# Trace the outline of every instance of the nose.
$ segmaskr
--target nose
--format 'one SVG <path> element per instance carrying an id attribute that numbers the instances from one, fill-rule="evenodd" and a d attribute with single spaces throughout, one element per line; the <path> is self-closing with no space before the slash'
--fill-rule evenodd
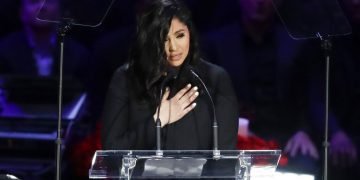
<path id="1" fill-rule="evenodd" d="M 174 40 L 170 40 L 169 45 L 169 51 L 171 52 L 176 51 L 177 47 L 177 46 Z"/>

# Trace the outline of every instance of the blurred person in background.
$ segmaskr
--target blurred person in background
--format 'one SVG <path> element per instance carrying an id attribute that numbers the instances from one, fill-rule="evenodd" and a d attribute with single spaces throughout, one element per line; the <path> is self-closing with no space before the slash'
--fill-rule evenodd
<path id="1" fill-rule="evenodd" d="M 339 36 L 331 38 L 332 44 L 330 64 L 330 101 L 329 124 L 329 179 L 333 180 L 342 179 L 349 179 L 355 177 L 359 177 L 359 140 L 360 140 L 358 131 L 359 123 L 360 91 L 360 66 L 359 62 L 360 58 L 360 35 L 359 31 L 360 19 L 360 1 L 354 0 L 341 0 L 340 2 L 352 26 L 352 34 L 347 36 Z M 303 88 L 298 91 L 308 92 L 307 98 L 312 125 L 315 129 L 314 137 L 316 137 L 317 144 L 321 144 L 323 140 L 319 134 L 323 134 L 324 130 L 325 74 L 325 60 L 320 41 L 316 40 L 307 42 L 304 49 L 304 53 L 296 64 L 297 69 L 295 73 L 297 77 L 295 81 L 299 84 L 303 83 Z"/>
<path id="2" fill-rule="evenodd" d="M 61 0 L 47 0 L 44 5 L 44 0 L 20 0 L 18 4 L 19 21 L 21 22 L 21 30 L 9 33 L 0 40 L 0 74 L 15 79 L 19 77 L 25 78 L 29 78 L 29 84 L 31 84 L 31 80 L 36 80 L 33 85 L 37 86 L 35 82 L 49 82 L 48 79 L 52 82 L 57 82 L 59 71 L 59 59 L 60 47 L 58 43 L 57 24 L 37 20 L 38 11 L 42 8 L 43 15 L 42 19 L 56 19 L 60 18 L 60 6 Z M 88 68 L 90 59 L 89 51 L 80 43 L 70 37 L 66 37 L 64 44 L 64 82 L 63 86 L 64 90 L 64 107 L 66 104 L 66 97 L 73 97 L 71 93 L 77 93 L 77 91 L 82 93 L 87 91 L 88 77 Z M 36 90 L 36 94 L 43 94 L 42 98 L 34 98 L 38 96 L 31 94 L 35 97 L 25 97 L 31 99 L 29 106 L 45 103 L 56 106 L 57 102 L 57 83 L 53 83 L 54 87 L 46 87 L 46 89 L 40 89 Z M 28 93 L 23 89 L 15 89 L 17 94 Z M 40 149 L 48 152 L 53 150 L 53 146 Z M 16 112 L 18 117 L 23 117 L 23 111 Z M 66 87 L 75 91 L 65 91 Z M 78 128 L 75 133 L 83 133 Z M 42 109 L 46 115 L 48 109 Z M 9 94 L 15 94 L 12 90 Z M 86 108 L 84 108 L 82 112 L 86 112 Z M 45 97 L 44 94 L 51 94 Z M 8 103 L 3 106 L 10 106 Z M 71 83 L 66 83 L 68 79 Z M 72 86 L 76 83 L 76 87 Z M 11 102 L 13 104 L 18 102 Z M 33 109 L 36 109 L 36 105 Z"/>
<path id="3" fill-rule="evenodd" d="M 47 0 L 45 5 L 42 7 L 44 0 L 21 0 L 19 11 L 22 26 L 22 30 L 17 32 L 12 33 L 3 38 L 0 44 L 0 61 L 5 67 L 2 74 L 33 75 L 44 77 L 57 76 L 59 64 L 58 57 L 59 50 L 57 42 L 57 24 L 40 21 L 36 19 L 40 8 L 43 8 L 44 16 L 50 19 L 54 19 L 60 16 L 59 5 L 59 0 Z M 83 67 L 89 56 L 86 48 L 76 41 L 67 38 L 65 42 L 64 67 L 64 71 L 65 75 L 70 75 L 76 77 L 82 81 L 87 76 L 82 73 L 84 73 L 84 67 Z"/>
<path id="4" fill-rule="evenodd" d="M 268 140 L 277 140 L 284 151 L 289 157 L 289 162 L 287 167 L 280 167 L 280 169 L 317 175 L 320 169 L 318 165 L 320 156 L 317 148 L 310 135 L 312 131 L 309 117 L 307 117 L 307 109 L 302 106 L 305 105 L 297 101 L 297 93 L 296 88 L 292 89 L 291 79 L 294 63 L 301 52 L 302 43 L 291 39 L 284 27 L 278 20 L 271 0 L 237 0 L 235 3 L 239 10 L 233 16 L 238 18 L 232 23 L 207 34 L 204 38 L 204 47 L 206 55 L 209 59 L 225 68 L 229 73 L 234 83 L 243 116 L 250 119 L 250 130 L 257 135 Z"/>

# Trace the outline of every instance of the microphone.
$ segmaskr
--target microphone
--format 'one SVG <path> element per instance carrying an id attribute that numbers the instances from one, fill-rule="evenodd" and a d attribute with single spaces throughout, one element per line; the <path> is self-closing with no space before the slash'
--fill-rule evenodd
<path id="1" fill-rule="evenodd" d="M 218 148 L 218 123 L 217 121 L 215 107 L 214 102 L 209 92 L 207 87 L 203 81 L 198 74 L 194 71 L 192 66 L 189 65 L 189 71 L 199 80 L 210 100 L 213 112 L 213 148 L 213 155 L 214 159 L 220 159 L 220 151 Z"/>
<path id="2" fill-rule="evenodd" d="M 162 98 L 164 93 L 163 91 L 164 87 L 168 81 L 175 78 L 176 77 L 176 73 L 174 69 L 169 68 L 165 77 L 162 81 L 160 85 L 160 93 L 158 106 L 157 110 L 156 127 L 156 156 L 160 156 L 160 158 L 163 154 L 162 150 L 161 149 L 161 123 L 160 116 L 159 118 L 160 113 Z"/>

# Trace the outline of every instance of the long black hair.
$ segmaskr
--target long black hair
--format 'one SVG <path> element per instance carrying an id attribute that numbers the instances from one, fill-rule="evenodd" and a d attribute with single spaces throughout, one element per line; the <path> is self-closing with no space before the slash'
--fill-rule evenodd
<path id="1" fill-rule="evenodd" d="M 188 27 L 190 36 L 190 46 L 189 53 L 182 66 L 185 64 L 189 64 L 195 67 L 199 59 L 199 50 L 197 40 L 197 38 L 191 18 L 191 14 L 190 12 L 183 3 L 177 0 L 151 0 L 142 13 L 138 16 L 137 27 L 137 32 L 135 42 L 130 52 L 129 63 L 129 72 L 132 83 L 131 83 L 135 90 L 136 96 L 141 99 L 147 98 L 156 99 L 158 92 L 156 85 L 157 79 L 158 81 L 166 69 L 167 60 L 166 62 L 165 41 L 168 34 L 172 19 L 175 17 L 177 18 Z"/>

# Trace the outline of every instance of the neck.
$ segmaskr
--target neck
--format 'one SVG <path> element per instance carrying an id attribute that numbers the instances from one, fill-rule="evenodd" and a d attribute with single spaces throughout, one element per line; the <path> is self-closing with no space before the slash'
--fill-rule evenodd
<path id="1" fill-rule="evenodd" d="M 262 43 L 264 39 L 265 34 L 269 31 L 271 26 L 273 23 L 273 18 L 270 18 L 266 20 L 262 21 L 260 21 L 252 20 L 246 17 L 243 17 L 242 19 L 242 23 L 244 27 L 246 35 L 247 33 L 251 39 L 256 43 Z"/>

